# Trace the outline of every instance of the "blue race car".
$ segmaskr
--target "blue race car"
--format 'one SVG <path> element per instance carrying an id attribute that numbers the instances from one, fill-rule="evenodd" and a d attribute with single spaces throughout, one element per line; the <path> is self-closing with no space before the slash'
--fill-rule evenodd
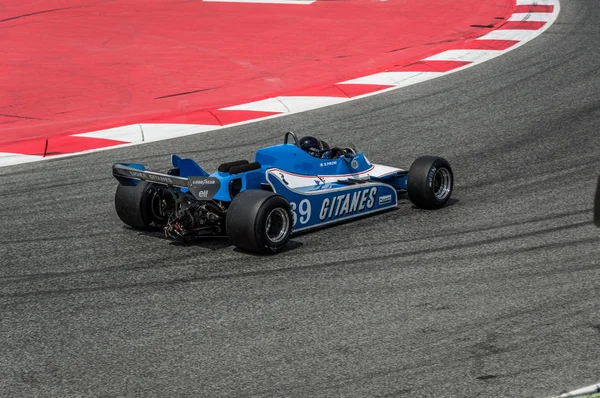
<path id="1" fill-rule="evenodd" d="M 141 164 L 117 163 L 113 165 L 113 174 L 119 182 L 115 197 L 116 212 L 123 223 L 138 229 L 163 229 L 167 237 L 180 240 L 205 236 L 227 236 L 235 246 L 251 252 L 272 253 L 281 250 L 287 243 L 291 234 L 388 210 L 397 207 L 399 193 L 406 193 L 413 204 L 422 209 L 437 209 L 443 207 L 451 196 L 453 185 L 453 171 L 445 159 L 429 156 L 418 157 L 408 170 L 371 163 L 364 154 L 351 147 L 331 147 L 325 142 L 309 136 L 299 140 L 293 132 L 286 132 L 283 144 L 266 147 L 256 151 L 254 163 L 242 160 L 222 164 L 210 175 L 193 160 L 172 155 L 173 168 L 167 173 L 149 171 Z"/>

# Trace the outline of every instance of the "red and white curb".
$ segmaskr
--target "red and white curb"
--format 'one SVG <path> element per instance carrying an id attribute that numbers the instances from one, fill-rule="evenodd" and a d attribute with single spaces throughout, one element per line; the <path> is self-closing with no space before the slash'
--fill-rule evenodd
<path id="1" fill-rule="evenodd" d="M 167 124 L 147 123 L 128 125 L 110 129 L 45 139 L 36 139 L 0 145 L 0 166 L 5 166 L 67 156 L 191 135 L 223 128 L 325 107 L 404 87 L 459 71 L 489 60 L 515 49 L 540 35 L 554 23 L 560 11 L 559 0 L 516 0 L 516 5 L 510 18 L 494 30 L 476 39 L 457 43 L 455 48 L 434 55 L 412 64 L 315 89 L 287 96 L 280 96 L 218 109 L 201 111 L 206 114 L 206 124 Z"/>

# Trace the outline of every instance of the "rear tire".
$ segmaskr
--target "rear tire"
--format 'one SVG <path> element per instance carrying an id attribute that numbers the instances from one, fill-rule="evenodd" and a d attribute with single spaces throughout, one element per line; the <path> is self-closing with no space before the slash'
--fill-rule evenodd
<path id="1" fill-rule="evenodd" d="M 450 198 L 453 188 L 454 183 L 452 170 L 448 161 L 442 158 L 431 156 L 423 156 L 416 159 L 411 166 L 408 174 L 407 183 L 407 190 L 410 201 L 416 206 L 423 209 L 438 209 L 444 206 Z"/>
<path id="2" fill-rule="evenodd" d="M 293 221 L 290 204 L 283 196 L 261 190 L 246 190 L 235 196 L 228 209 L 226 217 L 226 228 L 228 237 L 235 246 L 246 251 L 265 254 L 274 253 L 280 250 L 287 244 L 292 231 Z"/>
<path id="3" fill-rule="evenodd" d="M 118 217 L 126 224 L 134 228 L 141 229 L 161 229 L 166 223 L 166 218 L 160 214 L 160 199 L 157 194 L 157 185 L 151 183 L 140 181 L 136 186 L 118 185 L 115 196 L 115 207 Z"/>

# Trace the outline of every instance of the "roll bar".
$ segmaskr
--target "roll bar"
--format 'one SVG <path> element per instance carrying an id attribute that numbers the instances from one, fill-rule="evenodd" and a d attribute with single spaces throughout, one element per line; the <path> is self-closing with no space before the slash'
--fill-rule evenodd
<path id="1" fill-rule="evenodd" d="M 295 133 L 291 131 L 287 132 L 286 132 L 284 136 L 284 144 L 288 144 L 288 138 L 289 136 L 293 137 L 294 141 L 294 145 L 299 146 L 299 142 L 297 137 Z"/>

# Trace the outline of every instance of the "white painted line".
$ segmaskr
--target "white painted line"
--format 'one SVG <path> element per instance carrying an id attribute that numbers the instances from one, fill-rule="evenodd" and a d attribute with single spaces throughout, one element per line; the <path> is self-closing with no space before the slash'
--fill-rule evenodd
<path id="1" fill-rule="evenodd" d="M 0 166 L 6 166 L 32 162 L 44 159 L 44 156 L 28 155 L 18 154 L 12 153 L 0 152 Z"/>
<path id="2" fill-rule="evenodd" d="M 335 97 L 313 96 L 281 96 L 277 98 L 286 106 L 290 113 L 301 112 L 318 108 L 338 104 L 349 101 L 351 98 L 343 97 Z"/>
<path id="3" fill-rule="evenodd" d="M 382 72 L 371 75 L 343 82 L 338 84 L 360 84 L 383 85 L 392 85 L 398 87 L 402 87 L 406 86 L 441 76 L 443 72 Z"/>
<path id="4" fill-rule="evenodd" d="M 395 86 L 396 82 L 389 76 L 389 72 L 382 72 L 362 77 L 346 81 L 345 81 L 338 84 L 357 84 L 378 85 L 384 85 Z M 419 74 L 416 72 L 412 74 Z"/>
<path id="5" fill-rule="evenodd" d="M 289 109 L 277 98 L 269 98 L 267 99 L 223 108 L 219 110 L 232 110 L 255 111 L 269 112 L 282 113 L 288 113 Z"/>
<path id="6" fill-rule="evenodd" d="M 240 3 L 256 3 L 279 4 L 291 4 L 296 5 L 301 4 L 306 5 L 314 3 L 317 0 L 202 0 L 205 2 L 217 2 Z"/>
<path id="7" fill-rule="evenodd" d="M 429 80 L 440 76 L 445 73 L 439 72 L 418 72 L 412 76 L 412 74 L 416 72 L 389 72 L 391 79 L 395 80 L 397 88 L 408 86 Z"/>
<path id="8" fill-rule="evenodd" d="M 184 124 L 148 124 L 144 123 L 140 125 L 143 132 L 144 142 L 150 142 L 173 138 L 186 136 L 219 129 L 223 127 L 219 125 L 206 125 Z"/>
<path id="9" fill-rule="evenodd" d="M 501 40 L 522 41 L 526 40 L 532 37 L 533 34 L 538 32 L 537 31 L 527 30 L 507 29 L 505 30 L 498 30 L 492 31 L 476 39 L 479 40 Z"/>
<path id="10" fill-rule="evenodd" d="M 505 52 L 506 51 L 494 50 L 448 50 L 425 59 L 425 60 L 450 61 L 456 61 L 479 62 L 493 58 Z"/>
<path id="11" fill-rule="evenodd" d="M 547 22 L 553 18 L 552 13 L 547 13 L 533 12 L 531 13 L 515 13 L 507 20 L 510 21 L 535 22 Z"/>
<path id="12" fill-rule="evenodd" d="M 219 110 L 236 110 L 257 111 L 283 113 L 291 113 L 300 112 L 326 106 L 337 104 L 348 101 L 350 98 L 342 97 L 308 96 L 279 96 L 281 97 L 271 98 L 259 101 L 222 108 Z"/>
<path id="13" fill-rule="evenodd" d="M 524 5 L 556 5 L 558 2 L 555 0 L 517 0 L 516 4 L 517 6 Z"/>
<path id="14" fill-rule="evenodd" d="M 92 138 L 105 139 L 122 141 L 127 142 L 139 142 L 143 141 L 143 138 L 141 126 L 138 124 L 134 124 L 108 129 L 95 131 L 86 133 L 77 134 L 73 135 L 79 137 Z"/>
<path id="15" fill-rule="evenodd" d="M 105 139 L 123 141 L 129 143 L 144 142 L 148 142 L 184 136 L 214 130 L 223 127 L 218 125 L 177 124 L 146 123 L 129 125 L 116 128 L 73 135 L 79 137 Z"/>

